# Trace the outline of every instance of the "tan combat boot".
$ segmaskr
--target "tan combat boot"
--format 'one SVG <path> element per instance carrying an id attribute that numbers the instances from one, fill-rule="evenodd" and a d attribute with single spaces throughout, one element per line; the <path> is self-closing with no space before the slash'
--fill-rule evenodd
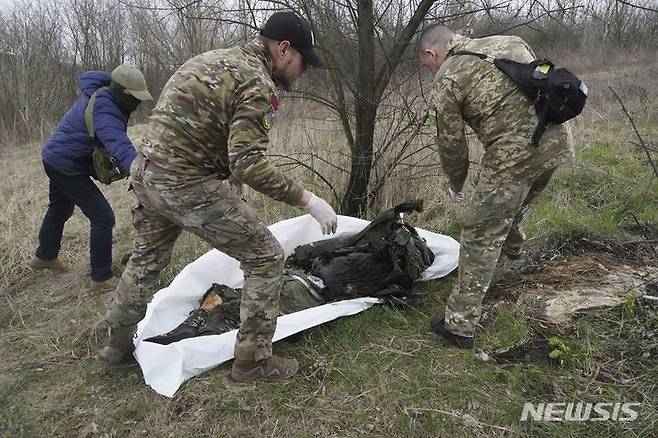
<path id="1" fill-rule="evenodd" d="M 245 361 L 236 359 L 233 364 L 230 376 L 233 381 L 241 383 L 250 381 L 259 380 L 280 381 L 288 379 L 297 373 L 299 369 L 298 363 L 295 359 L 282 357 L 282 356 L 273 355 L 267 359 L 259 361 Z"/>
<path id="2" fill-rule="evenodd" d="M 116 289 L 119 281 L 119 277 L 113 276 L 108 279 L 103 281 L 98 281 L 90 280 L 90 290 L 97 291 L 109 289 L 113 290 Z"/>
<path id="3" fill-rule="evenodd" d="M 134 360 L 133 354 L 135 347 L 133 341 L 133 337 L 136 330 L 135 324 L 130 326 L 119 326 L 115 327 L 111 326 L 108 331 L 108 337 L 105 345 L 98 354 L 98 359 L 113 364 L 125 363 Z"/>
<path id="4" fill-rule="evenodd" d="M 29 266 L 34 269 L 48 269 L 53 271 L 62 273 L 66 272 L 70 269 L 56 258 L 52 260 L 43 260 L 37 257 L 38 256 L 33 256 L 29 263 Z"/>

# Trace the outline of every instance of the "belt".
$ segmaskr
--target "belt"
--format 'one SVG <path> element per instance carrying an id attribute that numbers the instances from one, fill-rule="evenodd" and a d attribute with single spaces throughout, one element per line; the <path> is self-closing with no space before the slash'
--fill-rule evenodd
<path id="1" fill-rule="evenodd" d="M 166 169 L 151 161 L 143 154 L 139 153 L 135 159 L 136 160 L 142 160 L 144 164 L 143 169 L 154 173 L 163 174 L 179 174 L 178 172 Z M 197 176 L 200 178 L 215 179 L 223 181 L 229 178 L 231 174 L 229 170 L 224 173 L 217 173 L 215 178 L 215 174 L 201 175 Z"/>

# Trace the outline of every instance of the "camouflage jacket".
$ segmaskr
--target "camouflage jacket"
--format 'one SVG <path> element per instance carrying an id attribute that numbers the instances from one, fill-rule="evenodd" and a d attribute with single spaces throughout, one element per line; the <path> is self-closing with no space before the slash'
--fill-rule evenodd
<path id="1" fill-rule="evenodd" d="M 531 145 L 531 138 L 537 123 L 537 117 L 533 106 L 518 89 L 514 82 L 497 69 L 492 63 L 467 55 L 451 56 L 458 51 L 469 51 L 507 58 L 521 62 L 529 62 L 535 59 L 534 53 L 521 38 L 514 36 L 497 36 L 473 39 L 457 35 L 447 45 L 448 56 L 434 78 L 431 97 L 430 122 L 436 130 L 436 139 L 441 164 L 449 179 L 451 187 L 457 191 L 461 191 L 469 168 L 469 153 L 464 131 L 466 123 L 471 127 L 483 145 L 485 150 L 479 175 L 491 182 L 531 178 L 566 161 L 572 155 L 572 144 L 565 124 L 548 127 L 538 147 Z"/>
<path id="2" fill-rule="evenodd" d="M 271 61 L 269 53 L 259 39 L 244 46 L 214 50 L 201 54 L 189 60 L 176 71 L 167 83 L 148 122 L 142 142 L 136 147 L 150 161 L 181 179 L 191 182 L 210 178 L 225 179 L 230 177 L 272 198 L 294 205 L 299 202 L 303 189 L 274 166 L 264 155 L 269 143 L 269 132 L 279 105 L 275 85 L 271 77 Z"/>

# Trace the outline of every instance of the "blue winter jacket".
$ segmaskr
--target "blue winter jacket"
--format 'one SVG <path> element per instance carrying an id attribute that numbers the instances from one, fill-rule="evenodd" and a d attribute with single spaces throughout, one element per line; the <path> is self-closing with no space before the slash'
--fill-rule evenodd
<path id="1" fill-rule="evenodd" d="M 51 167 L 64 173 L 95 175 L 92 162 L 92 152 L 94 146 L 104 147 L 112 156 L 116 158 L 124 169 L 128 172 L 136 153 L 132 144 L 126 133 L 128 117 L 121 111 L 118 101 L 108 89 L 99 92 L 96 97 L 93 114 L 93 121 L 95 136 L 93 140 L 89 137 L 85 120 L 85 111 L 90 97 L 97 88 L 110 85 L 111 79 L 111 74 L 107 72 L 95 71 L 87 71 L 80 76 L 79 85 L 82 94 L 62 119 L 56 129 L 42 149 L 42 159 Z"/>

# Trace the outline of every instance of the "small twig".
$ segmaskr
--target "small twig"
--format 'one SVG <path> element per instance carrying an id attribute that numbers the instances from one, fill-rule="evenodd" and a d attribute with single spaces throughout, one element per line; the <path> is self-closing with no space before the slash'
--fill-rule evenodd
<path id="1" fill-rule="evenodd" d="M 376 390 L 381 389 L 381 385 L 378 387 L 372 388 L 361 393 L 355 396 L 351 396 L 346 398 L 345 403 L 350 403 Z"/>
<path id="2" fill-rule="evenodd" d="M 650 143 L 644 147 L 647 149 L 651 151 L 651 152 L 658 153 L 658 149 L 656 149 L 653 145 L 653 143 Z M 641 149 L 642 145 L 633 141 L 631 141 L 630 144 Z"/>
<path id="3" fill-rule="evenodd" d="M 334 198 L 336 202 L 340 202 L 340 199 L 338 195 L 334 186 L 330 183 L 328 179 L 315 169 L 309 165 L 301 161 L 291 157 L 287 155 L 275 154 L 268 154 L 268 156 L 287 159 L 307 169 L 319 177 L 327 186 L 331 191 Z"/>
<path id="4" fill-rule="evenodd" d="M 635 4 L 622 0 L 616 0 L 616 2 L 638 9 L 647 11 L 652 12 L 658 13 L 658 9 L 654 9 L 642 6 Z"/>
<path id="5" fill-rule="evenodd" d="M 465 421 L 471 419 L 479 426 L 484 426 L 511 433 L 511 430 L 501 426 L 492 425 L 487 423 L 482 422 L 476 419 L 468 414 L 461 414 L 438 409 L 424 408 L 417 408 L 413 407 L 408 409 L 413 412 L 433 412 L 442 414 Z M 468 417 L 465 416 L 468 415 Z"/>
<path id="6" fill-rule="evenodd" d="M 625 114 L 629 120 L 637 137 L 638 137 L 640 144 L 645 152 L 647 157 L 656 177 L 658 177 L 658 171 L 648 149 L 646 144 L 640 134 L 637 128 L 633 119 L 626 108 L 623 102 L 615 90 L 611 86 L 609 88 L 615 97 L 619 102 Z"/>
<path id="7" fill-rule="evenodd" d="M 560 8 L 549 10 L 543 9 L 546 11 L 534 17 L 531 17 L 527 20 L 523 22 L 515 24 L 501 30 L 499 30 L 494 33 L 486 33 L 480 37 L 485 37 L 490 36 L 496 34 L 503 34 L 517 28 L 524 26 L 530 27 L 529 25 L 541 19 L 547 15 L 550 19 L 552 13 L 562 13 L 583 8 L 585 6 L 580 5 L 571 7 Z"/>
<path id="8" fill-rule="evenodd" d="M 649 238 L 649 233 L 645 232 L 647 230 L 647 226 L 646 225 L 641 223 L 637 217 L 632 211 L 628 210 L 626 210 L 626 214 L 627 212 L 634 220 L 640 231 L 645 238 L 646 243 L 652 240 L 654 240 Z M 656 252 L 655 248 L 651 247 L 650 246 L 655 256 Z"/>
<path id="9" fill-rule="evenodd" d="M 395 354 L 409 356 L 413 356 L 413 352 L 406 352 L 401 350 L 388 347 L 387 347 L 380 344 L 376 346 L 378 346 L 384 351 Z"/>
<path id="10" fill-rule="evenodd" d="M 169 11 L 173 12 L 178 11 L 178 12 L 191 6 L 201 3 L 201 0 L 194 0 L 184 5 L 180 6 L 160 7 L 156 7 L 144 6 L 136 4 L 129 3 L 125 1 L 121 0 L 117 0 L 117 2 L 129 8 L 139 9 L 143 10 L 154 11 Z"/>
<path id="11" fill-rule="evenodd" d="M 424 313 L 413 306 L 393 295 L 391 295 L 390 298 L 396 300 L 401 304 L 408 307 L 426 318 L 428 319 L 432 318 L 430 316 Z"/>

